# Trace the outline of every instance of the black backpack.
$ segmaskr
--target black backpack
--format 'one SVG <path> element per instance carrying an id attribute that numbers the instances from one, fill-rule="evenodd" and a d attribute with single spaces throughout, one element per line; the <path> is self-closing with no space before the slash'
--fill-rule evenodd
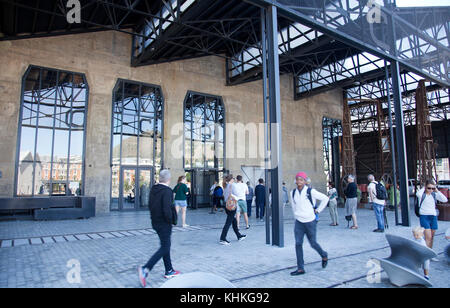
<path id="1" fill-rule="evenodd" d="M 417 217 L 420 217 L 420 210 L 423 203 L 426 197 L 426 193 L 424 192 L 420 201 L 420 203 L 418 197 L 415 198 L 415 213 Z M 436 194 L 435 192 L 431 192 L 436 204 L 437 199 L 436 198 Z"/>
<path id="2" fill-rule="evenodd" d="M 386 189 L 382 183 L 378 182 L 376 185 L 376 198 L 380 200 L 388 200 L 388 194 Z"/>

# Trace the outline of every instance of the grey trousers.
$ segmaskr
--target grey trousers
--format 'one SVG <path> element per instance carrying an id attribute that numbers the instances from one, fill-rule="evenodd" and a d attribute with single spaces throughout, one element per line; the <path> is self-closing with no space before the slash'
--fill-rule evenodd
<path id="1" fill-rule="evenodd" d="M 332 224 L 338 224 L 338 213 L 337 204 L 337 200 L 333 200 L 329 202 L 329 209 L 332 222 Z"/>
<path id="2" fill-rule="evenodd" d="M 297 262 L 298 270 L 304 270 L 303 245 L 304 236 L 306 235 L 310 244 L 313 249 L 317 251 L 322 258 L 327 258 L 328 256 L 327 252 L 325 252 L 317 242 L 316 238 L 317 236 L 317 221 L 306 223 L 302 223 L 296 220 L 294 229 L 296 245 L 296 250 Z"/>

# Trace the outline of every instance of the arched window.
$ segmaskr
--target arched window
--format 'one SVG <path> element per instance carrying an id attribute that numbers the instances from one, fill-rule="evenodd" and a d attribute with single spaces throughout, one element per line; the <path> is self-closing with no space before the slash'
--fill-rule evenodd
<path id="1" fill-rule="evenodd" d="M 23 77 L 21 107 L 20 111 L 15 192 L 17 196 L 73 195 L 83 195 L 86 118 L 88 99 L 88 87 L 85 76 L 83 74 L 42 67 L 30 66 Z"/>
<path id="2" fill-rule="evenodd" d="M 113 97 L 112 148 L 111 152 L 112 172 L 112 187 L 111 210 L 132 210 L 148 207 L 148 196 L 150 189 L 163 165 L 163 146 L 162 142 L 164 117 L 164 99 L 160 87 L 133 81 L 119 80 L 114 88 Z"/>

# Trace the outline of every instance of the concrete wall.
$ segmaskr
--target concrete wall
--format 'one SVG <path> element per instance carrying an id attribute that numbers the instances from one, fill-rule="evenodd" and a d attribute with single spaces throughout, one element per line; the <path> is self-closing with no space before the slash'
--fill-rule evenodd
<path id="1" fill-rule="evenodd" d="M 97 197 L 97 212 L 109 212 L 111 175 L 110 160 L 111 109 L 113 88 L 118 78 L 126 79 L 161 85 L 165 99 L 165 166 L 170 168 L 175 176 L 184 173 L 182 160 L 171 155 L 171 147 L 176 144 L 179 135 L 171 135 L 171 129 L 175 124 L 183 121 L 183 102 L 188 90 L 222 96 L 225 105 L 227 123 L 263 123 L 262 94 L 262 81 L 231 87 L 225 86 L 225 60 L 217 57 L 209 57 L 137 68 L 130 67 L 131 38 L 125 34 L 114 32 L 100 32 L 96 33 L 24 40 L 0 42 L 0 128 L 2 132 L 0 139 L 0 170 L 4 176 L 0 179 L 0 196 L 13 196 L 13 188 L 17 133 L 20 105 L 21 79 L 28 66 L 34 65 L 83 73 L 87 76 L 90 91 L 88 106 L 86 150 L 86 177 L 85 194 Z M 299 101 L 293 101 L 292 76 L 282 76 L 281 80 L 284 178 L 291 188 L 296 171 L 303 170 L 310 174 L 314 185 L 321 190 L 325 191 L 325 176 L 323 170 L 322 135 L 322 116 L 342 119 L 342 97 L 340 89 Z M 256 165 L 261 159 L 227 159 L 227 168 L 234 174 L 241 174 L 241 165 Z"/>

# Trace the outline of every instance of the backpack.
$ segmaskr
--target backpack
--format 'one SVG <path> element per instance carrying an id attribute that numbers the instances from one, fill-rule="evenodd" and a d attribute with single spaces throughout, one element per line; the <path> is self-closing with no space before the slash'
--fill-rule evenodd
<path id="1" fill-rule="evenodd" d="M 420 201 L 420 203 L 418 197 L 415 198 L 415 213 L 417 217 L 420 217 L 420 210 L 423 203 L 426 197 L 426 193 L 424 192 Z M 437 199 L 436 198 L 436 193 L 434 192 L 432 192 L 432 195 L 434 199 L 434 200 L 436 204 Z"/>
<path id="2" fill-rule="evenodd" d="M 308 188 L 307 191 L 307 197 L 311 204 L 314 210 L 314 212 L 317 208 L 318 207 L 314 204 L 311 193 L 312 189 L 313 188 Z M 297 188 L 293 190 L 292 195 L 292 199 L 295 204 L 294 198 L 295 196 L 295 193 L 298 189 Z M 319 215 L 317 214 L 315 214 L 316 218 L 316 221 L 319 221 Z"/>
<path id="3" fill-rule="evenodd" d="M 376 185 L 376 198 L 380 200 L 388 200 L 388 194 L 386 189 L 382 183 L 378 182 Z"/>
<path id="4" fill-rule="evenodd" d="M 215 198 L 216 197 L 222 197 L 223 195 L 223 189 L 219 186 L 217 186 L 214 190 L 213 194 Z"/>

